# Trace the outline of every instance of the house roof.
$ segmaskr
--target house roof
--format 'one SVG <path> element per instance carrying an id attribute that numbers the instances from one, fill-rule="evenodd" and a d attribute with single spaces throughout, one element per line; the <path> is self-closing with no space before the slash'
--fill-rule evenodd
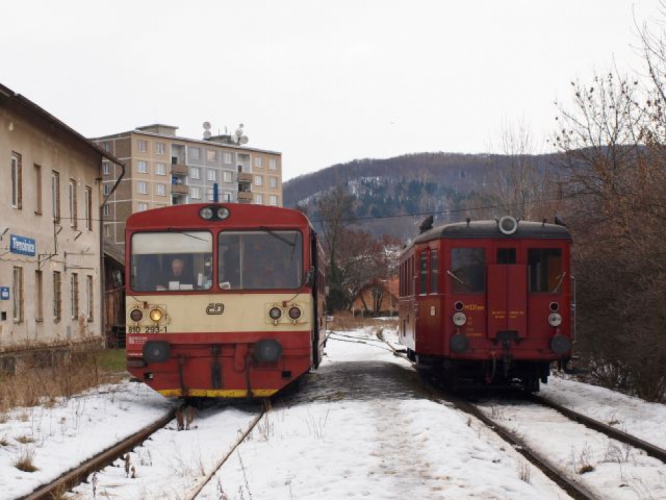
<path id="1" fill-rule="evenodd" d="M 4 85 L 0 84 L 0 96 L 3 96 L 13 102 L 24 108 L 29 112 L 49 122 L 71 137 L 78 141 L 85 146 L 116 164 L 121 165 L 125 164 L 113 155 L 103 149 L 69 126 L 27 98 L 15 92 Z"/>

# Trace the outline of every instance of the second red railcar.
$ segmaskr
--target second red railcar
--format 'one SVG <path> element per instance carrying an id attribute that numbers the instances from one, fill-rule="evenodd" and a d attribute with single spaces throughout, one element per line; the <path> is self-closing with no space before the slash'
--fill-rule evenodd
<path id="1" fill-rule="evenodd" d="M 488 383 L 510 383 L 521 382 L 528 391 L 538 391 L 540 382 L 547 382 L 552 361 L 567 359 L 570 355 L 572 339 L 572 291 L 570 267 L 571 235 L 565 227 L 553 224 L 519 221 L 511 217 L 504 217 L 496 221 L 479 221 L 450 224 L 425 230 L 402 253 L 400 261 L 400 341 L 407 347 L 409 357 L 421 367 L 436 369 L 455 382 L 470 380 Z"/>

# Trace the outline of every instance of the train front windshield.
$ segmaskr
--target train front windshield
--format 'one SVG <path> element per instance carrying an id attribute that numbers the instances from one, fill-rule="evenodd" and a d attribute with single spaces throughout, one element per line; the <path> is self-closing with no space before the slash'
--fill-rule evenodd
<path id="1" fill-rule="evenodd" d="M 303 267 L 302 236 L 299 231 L 289 230 L 267 230 L 237 231 L 224 231 L 219 234 L 218 249 L 218 280 L 220 288 L 233 290 L 290 289 L 300 288 L 303 283 Z"/>

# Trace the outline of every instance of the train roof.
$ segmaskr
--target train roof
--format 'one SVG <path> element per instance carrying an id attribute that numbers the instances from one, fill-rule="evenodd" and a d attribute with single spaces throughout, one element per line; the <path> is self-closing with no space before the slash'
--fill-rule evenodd
<path id="1" fill-rule="evenodd" d="M 494 220 L 474 221 L 448 224 L 432 228 L 418 236 L 413 243 L 422 243 L 438 239 L 549 239 L 572 240 L 570 233 L 565 226 L 540 222 L 518 221 L 518 226 L 514 234 L 506 234 L 500 231 L 498 221 Z"/>

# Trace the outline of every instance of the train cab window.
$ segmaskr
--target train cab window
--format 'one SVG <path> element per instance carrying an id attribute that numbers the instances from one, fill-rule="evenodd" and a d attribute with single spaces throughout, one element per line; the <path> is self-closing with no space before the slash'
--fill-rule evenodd
<path id="1" fill-rule="evenodd" d="M 498 248 L 497 251 L 497 264 L 502 265 L 511 265 L 516 264 L 516 248 Z"/>
<path id="2" fill-rule="evenodd" d="M 296 289 L 303 285 L 303 269 L 302 236 L 299 231 L 289 230 L 267 230 L 261 231 L 222 231 L 219 236 L 219 273 L 218 280 L 220 288 L 234 290 L 255 289 Z"/>
<path id="3" fill-rule="evenodd" d="M 451 289 L 453 293 L 481 293 L 485 292 L 486 284 L 486 272 L 485 249 L 481 248 L 453 248 L 452 253 L 451 268 L 447 271 L 451 284 Z"/>
<path id="4" fill-rule="evenodd" d="M 135 291 L 165 291 L 206 290 L 212 287 L 212 233 L 205 231 L 170 231 L 168 232 L 150 232 L 133 234 L 131 240 L 131 288 Z"/>
<path id="5" fill-rule="evenodd" d="M 423 295 L 427 293 L 427 282 L 428 272 L 427 253 L 423 252 L 420 254 L 419 267 L 420 265 L 419 274 L 419 293 Z"/>
<path id="6" fill-rule="evenodd" d="M 438 293 L 439 271 L 438 254 L 438 250 L 432 250 L 430 256 L 430 293 L 433 294 Z"/>
<path id="7" fill-rule="evenodd" d="M 564 274 L 562 264 L 562 249 L 528 249 L 528 266 L 529 286 L 530 292 L 540 293 L 554 293 L 561 292 L 561 286 L 564 278 Z"/>

